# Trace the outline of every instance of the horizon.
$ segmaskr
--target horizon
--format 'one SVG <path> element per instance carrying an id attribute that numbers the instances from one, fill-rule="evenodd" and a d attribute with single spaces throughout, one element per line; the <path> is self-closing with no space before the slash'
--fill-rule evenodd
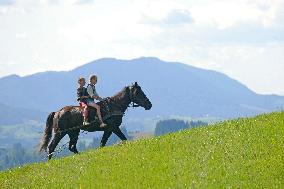
<path id="1" fill-rule="evenodd" d="M 127 0 L 117 1 L 87 0 L 43 0 L 39 1 L 33 0 L 1 0 L 0 5 L 0 27 L 5 29 L 0 30 L 0 52 L 0 67 L 0 78 L 13 74 L 24 76 L 47 71 L 66 71 L 71 70 L 90 62 L 106 57 L 112 57 L 116 59 L 131 60 L 140 57 L 156 57 L 167 62 L 178 62 L 200 68 L 220 72 L 238 81 L 259 94 L 269 94 L 284 95 L 284 77 L 282 73 L 284 69 L 283 58 L 284 60 L 284 34 L 283 19 L 284 1 L 278 0 L 269 1 L 247 0 L 228 1 L 224 0 L 213 1 L 209 0 L 204 0 L 197 2 L 190 2 L 183 0 L 149 1 Z"/>

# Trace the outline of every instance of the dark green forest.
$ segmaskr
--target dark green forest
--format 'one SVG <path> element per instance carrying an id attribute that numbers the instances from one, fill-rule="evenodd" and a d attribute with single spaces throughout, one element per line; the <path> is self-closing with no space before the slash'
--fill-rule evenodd
<path id="1" fill-rule="evenodd" d="M 168 120 L 163 120 L 159 121 L 156 125 L 155 132 L 155 136 L 158 136 L 163 135 L 169 133 L 176 132 L 182 130 L 199 126 L 206 125 L 208 124 L 206 122 L 198 121 L 187 121 L 175 119 L 170 119 Z"/>

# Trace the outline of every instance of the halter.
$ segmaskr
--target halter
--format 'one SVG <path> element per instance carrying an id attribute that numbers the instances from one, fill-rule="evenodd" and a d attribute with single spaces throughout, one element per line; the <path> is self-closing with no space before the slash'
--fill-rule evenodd
<path id="1" fill-rule="evenodd" d="M 131 101 L 129 105 L 126 107 L 131 107 L 135 108 L 136 107 L 140 107 L 140 105 L 137 105 L 139 104 L 133 102 L 133 96 L 131 92 L 130 91 L 126 92 L 128 93 L 130 101 Z M 112 105 L 119 107 L 117 108 L 122 108 L 122 105 L 121 104 L 117 104 L 113 103 Z M 144 100 L 139 100 L 139 102 L 143 104 L 144 103 L 149 99 L 142 99 Z M 111 98 L 107 97 L 107 101 L 110 102 L 111 102 Z M 129 88 L 130 90 L 130 87 Z"/>
<path id="2" fill-rule="evenodd" d="M 131 103 L 130 104 L 132 105 L 127 107 L 134 107 L 132 108 L 136 107 L 140 107 L 141 106 L 136 103 L 134 103 L 132 94 L 133 93 L 129 92 L 129 96 Z M 144 103 L 149 99 L 146 99 L 140 100 L 139 98 L 139 102 L 142 104 Z M 129 89 L 131 88 L 133 87 L 129 87 Z"/>

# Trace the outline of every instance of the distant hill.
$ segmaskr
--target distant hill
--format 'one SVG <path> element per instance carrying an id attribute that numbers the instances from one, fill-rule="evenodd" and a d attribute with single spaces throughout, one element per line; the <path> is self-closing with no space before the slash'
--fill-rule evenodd
<path id="1" fill-rule="evenodd" d="M 283 172 L 284 166 L 283 162 L 284 134 L 284 112 L 268 114 L 248 119 L 240 119 L 223 122 L 216 125 L 191 129 L 159 137 L 134 141 L 121 145 L 117 145 L 96 150 L 90 150 L 79 155 L 75 155 L 46 162 L 27 165 L 9 170 L 0 173 L 0 183 L 2 188 L 251 188 L 283 188 L 284 183 Z"/>
<path id="2" fill-rule="evenodd" d="M 125 86 L 137 81 L 142 87 L 146 94 L 153 103 L 153 108 L 149 111 L 139 108 L 135 110 L 130 109 L 127 113 L 127 117 L 150 117 L 174 115 L 201 117 L 208 116 L 226 118 L 248 116 L 280 109 L 284 107 L 284 97 L 273 95 L 260 95 L 255 93 L 239 82 L 221 73 L 214 71 L 197 68 L 189 65 L 180 63 L 163 61 L 157 58 L 149 57 L 143 57 L 138 59 L 128 60 L 121 60 L 110 58 L 100 59 L 86 64 L 70 71 L 54 72 L 43 72 L 24 77 L 20 77 L 16 75 L 8 76 L 0 79 L 0 102 L 6 104 L 16 107 L 21 107 L 35 109 L 43 111 L 54 111 L 65 105 L 73 104 L 77 104 L 76 99 L 77 77 L 82 76 L 88 78 L 90 74 L 94 73 L 98 75 L 98 80 L 97 91 L 102 97 L 111 96 L 119 91 Z"/>
<path id="3" fill-rule="evenodd" d="M 35 110 L 28 108 L 21 108 L 11 107 L 4 104 L 0 103 L 0 125 L 7 125 L 23 123 L 29 121 L 33 120 L 36 121 L 41 121 L 45 119 L 46 119 L 47 114 L 48 116 L 47 112 L 36 110 Z"/>

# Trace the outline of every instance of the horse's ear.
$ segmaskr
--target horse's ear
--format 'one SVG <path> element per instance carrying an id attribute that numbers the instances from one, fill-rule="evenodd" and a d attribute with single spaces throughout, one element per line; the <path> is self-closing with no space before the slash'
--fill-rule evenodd
<path id="1" fill-rule="evenodd" d="M 126 87 L 126 91 L 130 91 L 132 88 L 133 87 L 130 86 Z"/>
<path id="2" fill-rule="evenodd" d="M 138 85 L 136 81 L 135 84 L 136 87 Z"/>

